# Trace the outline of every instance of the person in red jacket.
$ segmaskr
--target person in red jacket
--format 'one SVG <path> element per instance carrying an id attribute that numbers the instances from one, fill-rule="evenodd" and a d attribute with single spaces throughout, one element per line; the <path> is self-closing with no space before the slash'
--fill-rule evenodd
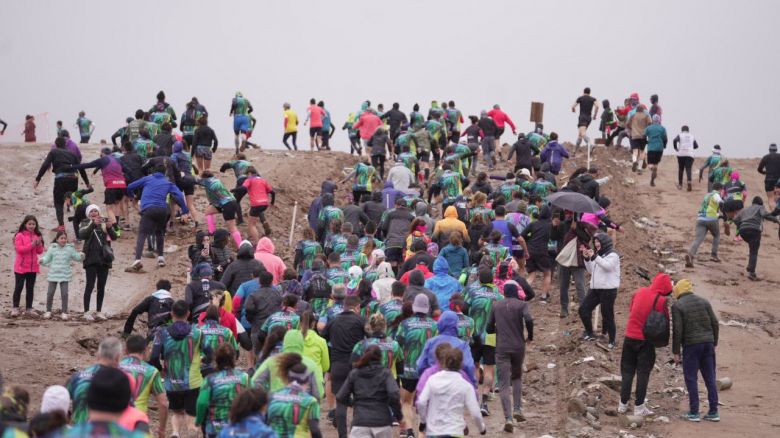
<path id="1" fill-rule="evenodd" d="M 497 128 L 495 139 L 495 146 L 494 151 L 498 152 L 500 159 L 501 157 L 501 150 L 499 149 L 501 136 L 505 130 L 505 125 L 508 124 L 512 129 L 513 135 L 517 136 L 516 126 L 508 115 L 500 109 L 500 105 L 495 104 L 492 109 L 487 113 L 493 120 Z"/>
<path id="2" fill-rule="evenodd" d="M 626 328 L 620 367 L 622 377 L 621 392 L 618 413 L 622 414 L 626 412 L 631 394 L 632 383 L 635 375 L 637 380 L 634 415 L 644 416 L 653 414 L 645 403 L 645 397 L 650 375 L 655 363 L 656 354 L 654 345 L 644 339 L 643 328 L 652 308 L 655 307 L 656 311 L 663 312 L 668 316 L 668 310 L 666 304 L 666 297 L 672 292 L 673 286 L 669 275 L 664 273 L 658 273 L 652 281 L 649 287 L 640 288 L 633 294 L 630 304 L 630 312 Z"/>
<path id="3" fill-rule="evenodd" d="M 16 254 L 14 266 L 15 285 L 13 295 L 13 308 L 11 314 L 12 318 L 18 316 L 22 289 L 26 287 L 26 303 L 25 312 L 35 314 L 33 307 L 33 296 L 36 277 L 40 270 L 37 256 L 44 252 L 44 245 L 37 218 L 32 215 L 26 215 L 13 239 Z"/>

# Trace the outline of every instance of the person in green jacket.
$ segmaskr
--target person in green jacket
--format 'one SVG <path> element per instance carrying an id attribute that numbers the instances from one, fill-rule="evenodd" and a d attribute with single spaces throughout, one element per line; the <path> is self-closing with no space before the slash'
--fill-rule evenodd
<path id="1" fill-rule="evenodd" d="M 661 117 L 657 114 L 652 117 L 652 124 L 645 128 L 645 136 L 647 140 L 647 161 L 651 170 L 651 180 L 650 185 L 654 187 L 657 174 L 657 169 L 662 157 L 664 149 L 666 148 L 668 141 L 667 133 L 665 129 L 661 124 Z"/>
<path id="2" fill-rule="evenodd" d="M 319 365 L 323 373 L 327 373 L 330 369 L 330 364 L 329 351 L 327 343 L 316 331 L 317 320 L 311 310 L 306 310 L 302 315 L 299 328 L 304 339 L 303 356 L 309 358 L 315 363 Z"/>
<path id="3" fill-rule="evenodd" d="M 72 262 L 83 260 L 84 254 L 80 252 L 71 244 L 67 243 L 67 235 L 65 231 L 58 231 L 55 236 L 53 243 L 39 260 L 40 265 L 49 266 L 49 271 L 47 277 L 49 283 L 47 296 L 46 311 L 43 316 L 44 319 L 50 319 L 52 315 L 53 298 L 58 284 L 60 287 L 62 306 L 61 320 L 68 320 L 68 287 L 73 275 Z"/>
<path id="4" fill-rule="evenodd" d="M 196 406 L 196 424 L 201 426 L 205 436 L 210 438 L 218 436 L 222 429 L 229 424 L 231 406 L 238 393 L 249 388 L 249 377 L 245 372 L 235 369 L 236 350 L 230 343 L 223 343 L 216 350 L 216 361 L 217 371 L 205 378 L 204 383 L 200 390 Z"/>
<path id="5" fill-rule="evenodd" d="M 296 354 L 302 356 L 302 362 L 306 367 L 309 372 L 313 375 L 309 382 L 308 392 L 318 400 L 322 398 L 324 391 L 322 379 L 323 373 L 319 365 L 307 357 L 303 356 L 304 344 L 304 339 L 302 333 L 297 330 L 289 330 L 285 335 L 281 354 L 276 355 L 264 361 L 257 369 L 252 377 L 251 383 L 253 387 L 263 389 L 269 393 L 274 393 L 284 388 L 287 383 L 279 371 L 279 365 L 287 354 Z"/>

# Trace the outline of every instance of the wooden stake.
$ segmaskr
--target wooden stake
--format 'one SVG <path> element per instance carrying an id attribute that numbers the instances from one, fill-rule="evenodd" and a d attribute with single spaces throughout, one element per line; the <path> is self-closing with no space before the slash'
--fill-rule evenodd
<path id="1" fill-rule="evenodd" d="M 297 208 L 298 204 L 297 201 L 295 201 L 291 224 L 289 237 L 288 242 L 288 246 L 292 247 L 295 223 L 297 212 Z"/>

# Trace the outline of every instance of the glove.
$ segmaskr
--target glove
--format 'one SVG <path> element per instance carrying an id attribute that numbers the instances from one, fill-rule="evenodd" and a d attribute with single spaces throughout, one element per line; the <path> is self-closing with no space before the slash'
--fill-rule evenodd
<path id="1" fill-rule="evenodd" d="M 419 431 L 421 432 L 425 432 L 426 427 L 426 423 L 421 422 L 419 425 Z"/>

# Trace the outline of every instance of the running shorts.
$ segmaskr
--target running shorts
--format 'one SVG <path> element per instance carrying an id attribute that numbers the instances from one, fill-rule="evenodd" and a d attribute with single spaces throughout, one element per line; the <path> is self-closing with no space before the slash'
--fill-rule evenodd
<path id="1" fill-rule="evenodd" d="M 401 385 L 400 385 L 402 389 L 406 390 L 408 392 L 415 392 L 419 379 L 415 378 L 416 379 L 404 378 L 400 378 Z"/>
<path id="2" fill-rule="evenodd" d="M 175 412 L 184 410 L 189 416 L 196 417 L 196 405 L 200 388 L 181 391 L 172 391 L 166 392 L 170 410 Z"/>
<path id="3" fill-rule="evenodd" d="M 580 116 L 578 120 L 578 127 L 589 127 L 590 124 L 592 120 L 590 116 Z"/>
<path id="4" fill-rule="evenodd" d="M 645 147 L 647 143 L 646 139 L 642 138 L 638 138 L 640 139 L 630 139 L 630 146 L 631 150 L 644 150 Z"/>
<path id="5" fill-rule="evenodd" d="M 764 183 L 766 192 L 772 192 L 775 188 L 776 187 L 780 187 L 780 180 L 774 181 L 770 179 L 765 179 Z"/>
<path id="6" fill-rule="evenodd" d="M 736 212 L 744 208 L 744 203 L 742 200 L 730 199 L 724 202 L 723 207 L 723 211 L 727 213 L 732 212 Z"/>
<path id="7" fill-rule="evenodd" d="M 250 207 L 249 214 L 252 217 L 259 217 L 261 222 L 265 222 L 265 220 L 264 211 L 268 208 L 267 204 L 262 206 L 254 206 Z"/>
<path id="8" fill-rule="evenodd" d="M 431 152 L 429 151 L 418 151 L 417 154 L 418 159 L 423 162 L 428 163 L 430 160 Z"/>
<path id="9" fill-rule="evenodd" d="M 474 363 L 477 367 L 481 360 L 483 365 L 496 365 L 495 347 L 482 344 L 478 345 L 475 344 L 471 346 L 472 355 Z"/>
<path id="10" fill-rule="evenodd" d="M 496 128 L 495 139 L 500 139 L 500 138 L 505 131 L 505 127 Z"/>
<path id="11" fill-rule="evenodd" d="M 661 151 L 648 151 L 647 154 L 647 160 L 648 164 L 655 165 L 659 164 L 662 158 L 663 152 Z"/>
<path id="12" fill-rule="evenodd" d="M 397 248 L 394 247 L 390 248 L 386 248 L 385 251 L 386 260 L 389 262 L 398 262 L 400 263 L 403 259 L 403 248 Z"/>
<path id="13" fill-rule="evenodd" d="M 207 146 L 200 145 L 196 147 L 195 152 L 195 156 L 201 158 L 205 160 L 212 160 L 212 156 L 213 158 L 211 147 Z"/>
<path id="14" fill-rule="evenodd" d="M 236 115 L 234 117 L 233 126 L 234 134 L 238 135 L 241 132 L 246 133 L 250 131 L 250 119 L 248 115 Z"/>
<path id="15" fill-rule="evenodd" d="M 229 220 L 233 220 L 236 218 L 237 210 L 237 204 L 234 200 L 215 208 L 223 215 L 223 219 L 227 221 Z"/>
<path id="16" fill-rule="evenodd" d="M 195 187 L 195 178 L 191 175 L 185 175 L 180 178 L 178 188 L 182 191 L 185 196 L 190 196 L 194 195 Z"/>
<path id="17" fill-rule="evenodd" d="M 321 131 L 321 127 L 310 127 L 309 130 L 309 134 L 311 138 L 313 138 L 318 135 Z"/>
<path id="18" fill-rule="evenodd" d="M 544 272 L 544 273 L 552 271 L 552 262 L 550 256 L 545 254 L 536 254 L 538 255 L 531 254 L 529 258 L 526 261 L 526 270 L 528 273 L 535 272 Z"/>
<path id="19" fill-rule="evenodd" d="M 112 205 L 118 203 L 123 199 L 124 195 L 125 189 L 121 188 L 106 188 L 104 194 L 104 204 L 108 205 Z"/>

